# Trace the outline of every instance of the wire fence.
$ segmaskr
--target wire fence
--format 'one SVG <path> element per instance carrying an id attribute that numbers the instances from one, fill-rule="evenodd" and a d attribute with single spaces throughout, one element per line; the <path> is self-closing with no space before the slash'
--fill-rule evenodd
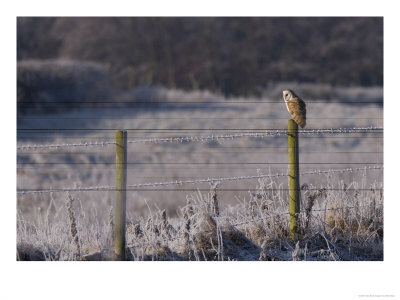
<path id="1" fill-rule="evenodd" d="M 179 235 L 173 238 L 163 239 L 158 239 L 144 243 L 125 244 L 125 225 L 126 212 L 124 208 L 126 204 L 126 191 L 133 190 L 147 191 L 154 187 L 156 191 L 160 191 L 162 187 L 209 184 L 214 185 L 226 182 L 233 182 L 247 180 L 287 177 L 294 176 L 286 173 L 247 175 L 224 177 L 211 177 L 188 180 L 182 180 L 126 184 L 127 154 L 127 144 L 185 143 L 217 141 L 218 142 L 245 138 L 260 139 L 268 137 L 289 136 L 289 146 L 290 138 L 299 134 L 307 137 L 343 134 L 367 134 L 374 133 L 383 134 L 383 128 L 375 127 L 365 127 L 318 129 L 299 129 L 295 128 L 295 134 L 287 129 L 271 129 L 249 132 L 243 130 L 237 133 L 193 136 L 193 135 L 165 137 L 126 139 L 127 131 L 117 131 L 121 138 L 114 141 L 109 140 L 73 143 L 22 145 L 17 146 L 17 152 L 41 149 L 46 150 L 83 147 L 105 147 L 115 144 L 117 160 L 115 164 L 120 172 L 116 171 L 117 186 L 97 186 L 65 188 L 31 189 L 17 189 L 17 196 L 71 192 L 108 191 L 114 191 L 120 195 L 120 199 L 116 196 L 115 224 L 120 228 L 114 237 L 116 259 L 124 259 L 125 254 L 118 255 L 119 252 L 124 253 L 125 246 L 130 247 L 138 247 L 148 245 L 154 245 L 158 242 L 166 242 L 181 238 Z M 318 169 L 302 172 L 301 175 L 326 175 L 342 173 L 364 172 L 376 170 L 383 170 L 383 166 L 378 163 L 365 163 L 365 166 L 357 168 L 327 169 Z M 290 207 L 288 212 L 277 213 L 271 212 L 266 216 L 238 222 L 230 224 L 234 227 L 256 222 L 264 221 L 269 218 L 285 215 L 290 215 L 290 222 L 291 237 L 295 238 L 296 227 L 292 227 L 292 223 L 296 225 L 293 218 L 297 218 L 302 212 L 310 213 L 310 211 L 296 209 L 295 214 Z M 361 207 L 360 205 L 335 208 L 326 208 L 320 211 L 339 209 L 355 209 Z M 214 216 L 217 222 L 224 217 Z M 296 160 L 295 164 L 298 172 L 299 164 Z M 291 192 L 295 189 L 290 185 Z M 298 151 L 297 145 L 293 147 Z M 320 190 L 311 188 L 307 190 Z M 117 251 L 117 247 L 123 249 Z"/>
<path id="2" fill-rule="evenodd" d="M 288 129 L 279 129 L 277 130 L 269 130 L 262 132 L 245 132 L 233 134 L 200 136 L 186 136 L 162 138 L 154 138 L 127 140 L 127 144 L 148 143 L 168 143 L 201 142 L 225 140 L 231 140 L 241 138 L 262 138 L 274 136 L 288 135 Z M 211 183 L 255 179 L 285 177 L 289 175 L 286 173 L 276 173 L 278 174 L 258 175 L 246 175 L 230 177 L 204 178 L 193 180 L 180 180 L 161 182 L 156 182 L 133 184 L 127 185 L 127 189 L 138 188 L 162 187 L 176 185 Z M 352 127 L 354 128 L 322 129 L 300 129 L 299 133 L 305 135 L 316 135 L 350 133 L 383 133 L 383 128 L 377 127 Z M 116 141 L 95 141 L 93 142 L 38 145 L 27 145 L 17 146 L 17 151 L 40 149 L 55 149 L 77 147 L 103 147 L 116 144 Z M 17 190 L 17 195 L 41 194 L 65 192 L 98 191 L 111 191 L 116 190 L 116 186 L 94 186 L 90 187 L 62 188 L 39 189 L 33 190 Z M 301 173 L 302 175 L 319 174 L 328 174 L 354 172 L 376 170 L 383 169 L 383 166 L 366 166 L 359 168 L 332 169 L 320 170 L 313 170 Z"/>
<path id="3" fill-rule="evenodd" d="M 160 187 L 176 185 L 194 184 L 211 183 L 220 183 L 230 181 L 248 180 L 255 179 L 287 177 L 289 173 L 276 173 L 278 174 L 256 175 L 252 175 L 229 177 L 206 178 L 194 180 L 179 180 L 163 182 L 143 183 L 127 185 L 127 188 L 137 188 Z M 16 195 L 43 194 L 65 192 L 95 191 L 116 191 L 116 186 L 94 186 L 92 187 L 68 188 L 42 189 L 40 190 L 18 190 Z M 384 166 L 366 166 L 358 168 L 332 169 L 307 171 L 300 173 L 301 175 L 322 174 L 347 173 L 375 170 L 382 170 Z"/>
<path id="4" fill-rule="evenodd" d="M 262 138 L 274 136 L 283 136 L 288 135 L 288 129 L 279 129 L 277 130 L 264 130 L 261 132 L 244 132 L 232 134 L 199 136 L 184 136 L 160 138 L 135 139 L 126 141 L 128 144 L 147 143 L 172 143 L 179 142 L 177 143 L 194 142 L 204 142 L 226 140 L 232 140 L 242 138 Z M 379 127 L 353 127 L 355 128 L 321 129 L 300 129 L 298 133 L 307 136 L 313 135 L 330 134 L 353 133 L 383 133 L 383 128 Z M 102 147 L 110 145 L 115 145 L 115 141 L 94 141 L 96 142 L 74 143 L 51 144 L 45 145 L 25 145 L 17 146 L 17 151 L 25 150 L 46 149 L 68 148 L 77 147 Z"/>

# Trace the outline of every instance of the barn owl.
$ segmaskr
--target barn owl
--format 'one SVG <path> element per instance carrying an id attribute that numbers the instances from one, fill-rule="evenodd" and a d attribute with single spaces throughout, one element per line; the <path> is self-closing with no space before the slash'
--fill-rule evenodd
<path id="1" fill-rule="evenodd" d="M 288 89 L 283 91 L 283 97 L 288 111 L 296 123 L 303 128 L 306 126 L 306 105 L 304 101 L 299 97 L 291 90 Z"/>

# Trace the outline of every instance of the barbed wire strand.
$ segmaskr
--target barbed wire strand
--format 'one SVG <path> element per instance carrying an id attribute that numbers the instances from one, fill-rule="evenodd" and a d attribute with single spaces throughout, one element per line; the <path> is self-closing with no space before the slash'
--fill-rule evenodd
<path id="1" fill-rule="evenodd" d="M 194 184 L 222 182 L 231 181 L 246 180 L 268 178 L 272 178 L 288 176 L 288 173 L 276 173 L 278 174 L 258 175 L 251 175 L 243 176 L 227 177 L 207 178 L 195 180 L 180 180 L 164 182 L 146 183 L 141 183 L 137 184 L 127 185 L 128 189 L 129 188 L 156 187 L 174 185 Z M 23 190 L 17 191 L 17 195 L 36 194 L 40 194 L 62 192 L 92 191 L 109 191 L 116 190 L 116 186 L 97 186 L 93 187 L 73 188 L 65 188 L 42 190 Z M 354 168 L 339 169 L 317 170 L 309 171 L 300 173 L 301 175 L 320 174 L 330 174 L 337 173 L 356 172 L 363 171 L 376 170 L 383 169 L 383 166 L 364 166 L 366 167 Z"/>
<path id="2" fill-rule="evenodd" d="M 328 129 L 299 129 L 299 133 L 301 133 L 304 135 L 319 134 L 323 134 L 332 133 L 330 134 L 337 133 L 364 133 L 378 131 L 383 131 L 382 127 L 371 126 L 369 127 L 364 127 L 346 128 L 342 128 L 332 129 L 334 128 Z"/>
<path id="3" fill-rule="evenodd" d="M 29 145 L 17 146 L 17 151 L 20 150 L 43 149 L 53 149 L 60 148 L 81 147 L 88 147 L 99 146 L 103 147 L 108 145 L 115 144 L 115 141 L 98 141 L 94 142 L 76 143 L 51 144 L 45 145 Z"/>
<path id="4" fill-rule="evenodd" d="M 227 140 L 231 140 L 239 138 L 247 137 L 254 138 L 261 138 L 269 136 L 274 136 L 283 135 L 287 133 L 280 131 L 270 131 L 262 133 L 242 133 L 232 134 L 220 135 L 198 136 L 188 136 L 176 137 L 160 138 L 140 139 L 132 140 L 128 140 L 127 143 L 157 143 L 178 142 L 182 143 L 187 142 L 205 142 L 210 141 Z"/>
<path id="5" fill-rule="evenodd" d="M 288 135 L 288 130 L 284 129 L 285 130 L 270 130 L 263 132 L 243 133 L 220 135 L 196 136 L 166 137 L 168 138 L 153 138 L 129 140 L 126 142 L 130 144 L 139 143 L 169 143 L 178 142 L 182 143 L 187 142 L 200 142 L 224 140 L 231 140 L 244 137 L 253 138 L 262 138 L 272 136 Z M 300 129 L 299 133 L 303 135 L 327 134 L 344 133 L 365 133 L 383 130 L 383 128 L 375 127 L 356 127 L 354 128 L 322 129 Z M 116 143 L 113 141 L 96 141 L 98 142 L 53 144 L 45 145 L 29 145 L 17 146 L 17 150 L 47 149 L 78 147 L 106 146 Z"/>

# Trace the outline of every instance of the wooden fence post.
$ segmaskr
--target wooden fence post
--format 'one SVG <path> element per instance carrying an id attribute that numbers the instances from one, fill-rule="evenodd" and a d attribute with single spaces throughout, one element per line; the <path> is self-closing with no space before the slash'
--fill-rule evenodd
<path id="1" fill-rule="evenodd" d="M 126 228 L 126 198 L 127 176 L 127 131 L 123 130 L 117 130 L 116 133 L 116 177 L 115 220 L 115 230 L 114 234 L 115 252 L 115 260 L 125 260 Z"/>
<path id="2" fill-rule="evenodd" d="M 299 195 L 300 191 L 299 178 L 299 162 L 298 125 L 291 118 L 288 122 L 288 143 L 289 165 L 289 204 L 290 226 L 290 236 L 292 240 L 296 240 L 298 237 L 298 218 L 300 211 L 300 200 Z"/>

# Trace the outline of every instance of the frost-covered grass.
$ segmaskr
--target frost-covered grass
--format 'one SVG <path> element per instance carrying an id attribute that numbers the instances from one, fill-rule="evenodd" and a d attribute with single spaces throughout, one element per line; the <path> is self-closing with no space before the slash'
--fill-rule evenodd
<path id="1" fill-rule="evenodd" d="M 316 189 L 310 184 L 302 193 L 301 213 L 299 219 L 299 238 L 297 243 L 289 238 L 289 222 L 287 192 L 272 180 L 259 179 L 256 191 L 249 191 L 248 196 L 237 200 L 237 204 L 220 211 L 218 195 L 222 193 L 213 185 L 207 193 L 198 192 L 188 195 L 187 204 L 179 209 L 178 216 L 173 218 L 168 217 L 164 209 L 153 209 L 150 204 L 148 217 L 127 218 L 127 244 L 126 255 L 129 260 L 331 260 L 383 260 L 383 193 L 381 184 L 372 185 L 369 191 L 362 183 L 328 182 L 325 188 Z M 109 208 L 109 217 L 103 220 L 99 220 L 95 206 L 89 212 L 84 212 L 80 201 L 71 196 L 65 198 L 65 203 L 59 206 L 51 202 L 46 210 L 38 213 L 36 225 L 24 220 L 22 213 L 18 215 L 17 236 L 18 260 L 113 260 L 113 228 L 112 207 Z"/>
<path id="2" fill-rule="evenodd" d="M 277 86 L 269 88 L 263 99 L 239 98 L 227 98 L 204 91 L 188 92 L 158 88 L 143 88 L 119 94 L 116 99 L 123 101 L 158 101 L 164 104 L 138 106 L 133 104 L 125 108 L 101 109 L 82 109 L 54 115 L 24 115 L 18 117 L 18 128 L 51 128 L 55 131 L 18 132 L 18 145 L 33 144 L 52 144 L 114 140 L 114 129 L 135 129 L 128 131 L 128 139 L 155 137 L 214 135 L 269 129 L 287 129 L 288 115 Z M 246 138 L 204 142 L 143 144 L 129 144 L 128 161 L 134 163 L 128 166 L 128 184 L 180 180 L 282 173 L 287 173 L 287 136 L 276 136 L 259 139 Z M 18 189 L 37 189 L 102 186 L 115 186 L 114 166 L 115 159 L 114 146 L 19 151 L 17 155 L 18 163 L 17 176 Z M 70 231 L 69 218 L 65 203 L 68 198 L 67 192 L 35 195 L 17 195 L 18 219 L 18 244 L 38 249 L 49 257 L 58 257 L 63 260 L 74 258 L 74 243 L 69 243 Z M 361 166 L 365 163 L 383 163 L 383 135 L 369 134 L 342 134 L 336 135 L 300 137 L 300 172 L 316 169 L 338 169 Z M 327 128 L 383 126 L 383 107 L 373 104 L 351 105 L 327 102 L 326 98 L 341 100 L 340 95 L 345 94 L 348 100 L 379 98 L 379 89 L 343 88 L 321 86 L 320 93 L 331 90 L 333 97 L 320 98 L 316 96 L 311 100 L 321 100 L 307 105 L 308 128 Z M 178 225 L 184 220 L 182 210 L 187 204 L 187 198 L 199 191 L 205 195 L 210 188 L 207 183 L 198 185 L 177 186 L 161 191 L 154 189 L 143 191 L 131 190 L 127 192 L 127 214 L 133 225 L 140 224 L 142 232 L 149 217 L 155 218 L 164 208 L 169 221 L 181 236 L 183 232 Z M 92 253 L 109 248 L 109 214 L 114 198 L 114 192 L 71 192 L 75 209 L 76 224 L 82 253 Z M 245 201 L 249 202 L 249 191 L 255 192 L 260 184 L 256 179 L 222 183 L 219 187 L 218 199 L 221 216 L 226 215 L 230 224 L 248 220 Z M 380 186 L 383 182 L 383 172 L 374 170 L 366 173 L 346 173 L 327 176 L 313 175 L 301 175 L 301 185 L 305 183 L 318 189 L 328 188 L 328 183 L 338 185 L 342 181 L 349 186 L 356 181 L 368 189 L 372 185 Z M 282 177 L 273 180 L 281 194 L 274 198 L 277 212 L 287 212 L 285 191 L 288 178 Z M 328 199 L 336 203 L 355 197 L 331 190 Z M 315 233 L 322 232 L 328 240 L 333 241 L 326 232 L 316 228 L 315 220 L 310 223 Z M 200 207 L 194 206 L 196 201 L 191 200 L 195 214 L 194 219 L 201 219 Z M 260 225 L 256 223 L 234 227 L 245 235 L 244 227 Z M 134 248 L 135 259 L 149 258 L 142 247 L 142 256 L 136 253 Z M 92 129 L 96 130 L 63 131 L 59 128 Z M 281 216 L 282 228 L 287 228 L 287 216 Z M 185 257 L 179 250 L 172 247 L 175 257 Z M 305 90 L 317 92 L 319 87 L 303 86 Z M 224 254 L 224 258 L 241 259 L 240 256 Z M 254 252 L 248 259 L 258 259 L 260 253 Z M 256 247 L 263 248 L 261 243 L 249 238 Z M 134 239 L 138 242 L 147 242 L 148 237 Z M 51 249 L 58 255 L 54 256 L 44 249 Z M 302 86 L 296 85 L 293 89 L 297 91 Z M 197 258 L 205 259 L 201 252 Z M 263 222 L 265 233 L 269 230 Z M 368 191 L 360 190 L 367 197 Z M 180 237 L 174 243 L 183 242 Z M 233 210 L 241 213 L 232 214 Z M 306 245 L 299 243 L 300 248 Z"/>

